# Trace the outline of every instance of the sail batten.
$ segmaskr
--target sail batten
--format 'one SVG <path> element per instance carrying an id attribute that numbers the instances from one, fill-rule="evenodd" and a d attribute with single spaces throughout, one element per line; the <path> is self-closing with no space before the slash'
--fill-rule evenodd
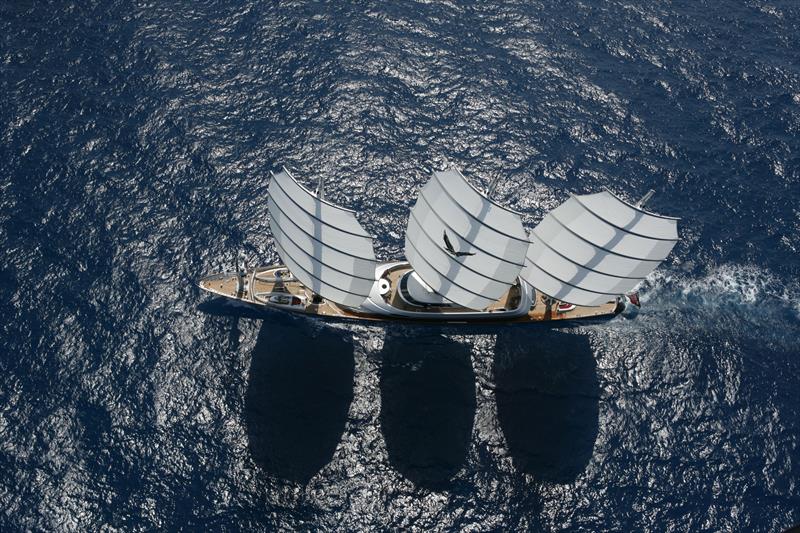
<path id="1" fill-rule="evenodd" d="M 354 212 L 326 201 L 301 185 L 285 169 L 273 175 L 269 188 L 268 208 L 270 215 L 270 225 L 277 250 L 283 261 L 298 280 L 315 293 L 333 302 L 352 307 L 360 306 L 369 294 L 374 284 L 376 261 L 374 253 L 372 239 L 355 217 Z"/>
<path id="2" fill-rule="evenodd" d="M 636 284 L 645 278 L 620 277 L 596 272 L 585 267 L 568 261 L 561 257 L 551 253 L 549 249 L 544 249 L 527 256 L 528 263 L 536 266 L 542 270 L 548 272 L 553 277 L 566 284 L 579 288 L 584 288 L 590 292 L 597 292 L 605 294 L 619 294 L 631 283 Z"/>
<path id="3" fill-rule="evenodd" d="M 406 252 L 406 257 L 414 268 L 415 272 L 422 278 L 424 282 L 439 294 L 443 296 L 447 294 L 447 299 L 456 303 L 460 301 L 468 300 L 473 302 L 478 302 L 475 308 L 483 308 L 491 304 L 493 300 L 483 297 L 482 295 L 462 286 L 446 276 L 442 274 L 431 264 L 429 259 L 424 255 L 420 253 L 411 241 L 407 241 Z"/>
<path id="4" fill-rule="evenodd" d="M 526 242 L 526 238 L 515 232 L 507 232 L 498 227 L 503 222 L 513 227 L 515 218 L 519 218 L 519 214 L 496 203 L 470 184 L 458 170 L 443 172 L 434 172 L 431 182 L 435 182 L 443 193 L 454 203 L 464 207 L 463 212 L 476 221 L 499 234 L 517 241 Z M 495 224 L 488 224 L 478 216 L 474 214 L 476 210 L 480 213 L 485 211 L 486 203 L 497 208 L 496 216 L 506 219 L 496 221 Z M 466 189 L 462 187 L 458 189 L 447 188 L 441 180 L 451 178 L 451 184 L 456 181 L 461 182 L 466 185 Z M 468 193 L 464 195 L 465 191 L 470 191 L 472 195 Z"/>
<path id="5" fill-rule="evenodd" d="M 510 265 L 523 267 L 524 263 L 501 255 L 503 251 L 490 251 L 484 248 L 489 248 L 489 246 L 480 247 L 478 243 L 473 240 L 469 244 L 474 248 L 485 254 Z M 431 213 L 449 230 L 461 240 L 465 240 L 461 233 L 466 233 L 462 230 L 460 231 L 454 228 L 451 222 L 444 220 L 440 214 L 433 208 L 425 197 L 421 195 L 418 200 L 426 203 Z M 413 217 L 413 211 L 411 215 Z"/>
<path id="6" fill-rule="evenodd" d="M 298 269 L 301 274 L 307 274 L 323 285 L 330 287 L 340 292 L 355 296 L 360 296 L 360 292 L 353 292 L 351 288 L 346 289 L 336 285 L 329 272 L 326 272 L 322 269 L 318 269 L 313 266 L 309 267 L 307 261 L 303 261 L 303 254 L 297 254 L 295 249 L 294 254 L 288 251 L 284 244 L 276 240 L 275 243 L 281 257 L 284 261 L 295 265 L 292 270 L 292 274 L 298 278 Z M 320 290 L 315 292 L 322 294 Z"/>
<path id="7" fill-rule="evenodd" d="M 644 280 L 644 276 L 635 276 L 615 274 L 610 274 L 597 269 L 595 264 L 595 268 L 590 267 L 576 262 L 575 259 L 562 254 L 550 244 L 540 239 L 535 235 L 531 234 L 531 244 L 539 243 L 551 253 L 558 257 L 558 259 L 562 259 L 577 267 L 584 268 L 588 271 L 606 275 L 617 278 L 626 279 L 632 279 L 638 281 Z M 537 260 L 531 257 L 530 252 L 533 247 L 531 245 L 525 259 L 534 262 Z"/>
<path id="8" fill-rule="evenodd" d="M 346 214 L 354 214 L 356 212 L 320 199 L 313 193 L 295 181 L 296 180 L 285 170 L 277 174 L 272 173 L 272 180 L 269 191 L 270 197 L 279 192 L 290 203 L 295 205 L 298 209 L 325 226 L 333 228 L 342 232 L 362 237 L 372 238 L 354 218 L 352 222 Z M 318 207 L 322 210 L 323 205 L 328 212 L 328 216 L 323 218 L 315 213 Z M 344 215 L 331 216 L 331 212 L 335 213 L 339 211 Z M 272 189 L 272 182 L 276 185 L 277 189 Z M 309 202 L 308 198 L 312 199 L 315 203 Z M 295 189 L 287 192 L 286 188 Z M 309 203 L 313 211 L 309 211 Z M 290 182 L 294 187 L 287 186 Z M 335 222 L 342 223 L 339 227 Z M 327 210 L 331 207 L 334 211 Z"/>
<path id="9" fill-rule="evenodd" d="M 575 196 L 575 200 L 589 212 L 601 221 L 629 234 L 644 238 L 658 240 L 676 242 L 679 240 L 677 236 L 671 237 L 657 236 L 662 234 L 660 233 L 656 235 L 649 235 L 635 232 L 623 226 L 619 225 L 618 221 L 610 220 L 601 216 L 596 212 L 591 210 L 586 201 L 582 201 L 581 196 Z"/>
<path id="10" fill-rule="evenodd" d="M 540 233 L 552 233 L 553 229 L 547 226 L 553 224 L 569 233 L 571 237 L 574 237 L 586 245 L 593 250 L 598 249 L 611 255 L 625 260 L 629 260 L 635 262 L 650 262 L 657 263 L 661 262 L 658 260 L 635 257 L 621 253 L 611 248 L 604 246 L 598 246 L 579 232 L 574 229 L 567 226 L 562 223 L 554 216 L 547 216 L 537 228 L 538 229 L 542 228 Z M 561 231 L 556 228 L 556 232 Z"/>
<path id="11" fill-rule="evenodd" d="M 345 261 L 335 255 L 341 253 L 331 248 L 326 247 L 319 241 L 320 246 L 318 252 L 313 254 L 306 251 L 309 247 L 300 244 L 293 239 L 287 231 L 276 237 L 276 241 L 281 242 L 285 250 L 290 245 L 296 251 L 293 257 L 300 257 L 305 256 L 312 258 L 318 262 L 320 267 L 332 270 L 345 276 L 349 276 L 371 282 L 370 283 L 374 282 L 374 275 L 366 277 L 356 274 L 359 269 L 355 261 L 348 263 L 346 258 Z M 312 245 L 311 250 L 315 249 Z"/>
<path id="12" fill-rule="evenodd" d="M 590 243 L 609 252 L 638 260 L 659 261 L 669 253 L 675 241 L 668 241 L 638 236 L 612 226 L 581 205 L 575 197 L 567 201 L 549 215 L 561 225 Z"/>
<path id="13" fill-rule="evenodd" d="M 608 191 L 599 193 L 572 197 L 548 214 L 530 234 L 531 243 L 525 259 L 526 265 L 522 272 L 523 279 L 546 295 L 561 301 L 586 306 L 600 305 L 630 291 L 661 263 L 669 254 L 677 241 L 677 219 L 653 214 L 621 200 Z"/>
<path id="14" fill-rule="evenodd" d="M 284 220 L 312 240 L 323 245 L 330 250 L 338 252 L 343 255 L 346 255 L 355 259 L 371 260 L 369 255 L 364 248 L 364 243 L 358 243 L 354 246 L 349 247 L 349 251 L 344 249 L 339 248 L 332 243 L 336 242 L 335 235 L 331 235 L 329 232 L 321 231 L 316 235 L 312 234 L 295 222 L 296 219 L 293 219 L 270 197 L 268 206 L 272 215 Z"/>
<path id="15" fill-rule="evenodd" d="M 473 309 L 484 309 L 505 294 L 515 282 L 524 264 L 528 241 L 519 215 L 490 200 L 486 195 L 469 184 L 460 172 L 452 170 L 443 172 L 435 172 L 420 192 L 418 199 L 410 214 L 406 234 L 405 252 L 407 258 L 421 279 L 442 297 L 458 305 Z"/>

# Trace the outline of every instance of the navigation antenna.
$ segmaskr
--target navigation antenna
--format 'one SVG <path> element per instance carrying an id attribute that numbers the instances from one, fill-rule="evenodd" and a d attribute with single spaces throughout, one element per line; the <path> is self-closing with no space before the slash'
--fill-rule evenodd
<path id="1" fill-rule="evenodd" d="M 646 203 L 650 200 L 655 193 L 654 189 L 650 189 L 636 204 L 636 207 L 643 208 Z"/>

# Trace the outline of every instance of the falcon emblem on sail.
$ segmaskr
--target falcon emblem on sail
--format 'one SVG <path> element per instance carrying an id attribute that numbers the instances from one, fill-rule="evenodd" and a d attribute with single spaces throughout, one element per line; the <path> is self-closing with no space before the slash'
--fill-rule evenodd
<path id="1" fill-rule="evenodd" d="M 512 287 L 524 265 L 525 255 L 529 242 L 518 214 L 494 202 L 483 192 L 474 187 L 458 170 L 454 169 L 442 172 L 434 172 L 420 193 L 416 203 L 411 211 L 406 232 L 405 254 L 417 275 L 436 293 L 456 305 L 475 310 L 484 309 L 495 302 Z"/>
<path id="2" fill-rule="evenodd" d="M 443 238 L 445 245 L 445 250 L 454 257 L 473 256 L 476 254 L 473 252 L 466 252 L 456 251 L 453 246 L 448 236 L 447 235 L 446 231 L 443 231 Z"/>

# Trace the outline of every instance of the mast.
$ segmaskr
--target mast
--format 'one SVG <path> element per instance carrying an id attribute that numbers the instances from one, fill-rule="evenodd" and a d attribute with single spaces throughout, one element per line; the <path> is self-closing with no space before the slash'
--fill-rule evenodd
<path id="1" fill-rule="evenodd" d="M 502 174 L 498 174 L 491 182 L 489 186 L 485 192 L 486 197 L 489 198 L 491 197 L 500 181 L 501 178 L 503 177 Z"/>
<path id="2" fill-rule="evenodd" d="M 519 215 L 491 200 L 487 195 L 493 191 L 500 179 L 495 178 L 486 192 L 474 187 L 456 168 L 442 172 L 434 172 L 428 182 L 422 189 L 410 214 L 405 238 L 405 255 L 421 280 L 445 299 L 463 307 L 477 310 L 484 309 L 496 301 L 512 287 L 522 269 L 529 242 Z"/>
<path id="3" fill-rule="evenodd" d="M 374 284 L 376 262 L 372 239 L 357 220 L 354 211 L 323 201 L 324 179 L 320 177 L 316 194 L 303 186 L 285 169 L 272 177 L 269 187 L 268 207 L 270 215 L 270 224 L 276 249 L 284 263 L 298 280 L 312 292 L 327 300 L 350 307 L 359 307 L 368 296 Z"/>
<path id="4" fill-rule="evenodd" d="M 318 182 L 316 193 L 317 198 L 320 200 L 324 200 L 324 182 L 325 180 L 324 175 L 321 174 L 319 177 Z"/>
<path id="5" fill-rule="evenodd" d="M 655 192 L 652 188 L 635 204 L 637 206 L 635 207 L 643 208 L 647 202 L 651 199 Z"/>

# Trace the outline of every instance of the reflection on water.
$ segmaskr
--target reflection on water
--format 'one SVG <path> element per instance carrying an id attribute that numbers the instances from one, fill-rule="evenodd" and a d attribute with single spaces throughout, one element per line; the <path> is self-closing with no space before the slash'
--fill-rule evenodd
<path id="1" fill-rule="evenodd" d="M 381 422 L 390 462 L 395 469 L 418 486 L 429 488 L 442 488 L 455 475 L 465 462 L 471 435 L 476 406 L 474 373 L 471 365 L 470 348 L 442 336 L 435 330 L 415 329 L 409 337 L 393 334 L 387 335 L 381 356 L 383 360 L 380 379 L 381 393 Z"/>
<path id="2" fill-rule="evenodd" d="M 495 375 L 498 416 L 516 469 L 533 475 L 540 480 L 564 483 L 572 482 L 588 465 L 598 431 L 598 407 L 599 389 L 596 364 L 588 339 L 584 336 L 566 333 L 544 328 L 520 328 L 511 332 L 498 335 L 495 350 Z"/>
<path id="3" fill-rule="evenodd" d="M 287 480 L 305 483 L 330 461 L 344 431 L 349 407 L 352 400 L 354 371 L 353 346 L 343 333 L 330 328 L 312 328 L 308 321 L 274 313 L 265 317 L 253 352 L 245 411 L 250 451 L 255 462 L 267 472 Z"/>

